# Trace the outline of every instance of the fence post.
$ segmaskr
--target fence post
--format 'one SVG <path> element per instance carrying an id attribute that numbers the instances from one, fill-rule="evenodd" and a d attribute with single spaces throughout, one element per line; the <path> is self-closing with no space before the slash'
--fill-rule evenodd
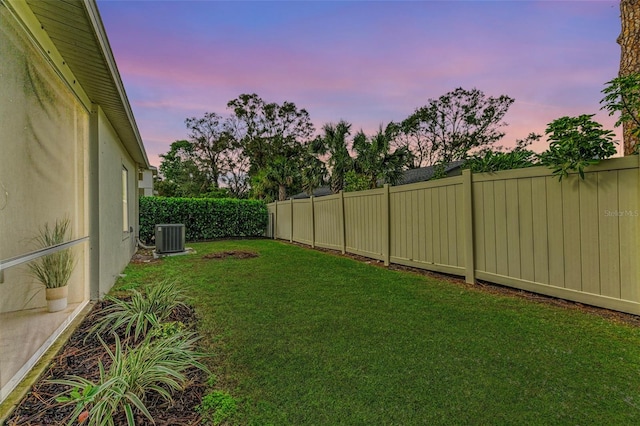
<path id="1" fill-rule="evenodd" d="M 638 185 L 637 193 L 638 197 L 638 205 L 636 206 L 640 207 L 640 156 L 635 156 L 638 157 L 638 168 L 639 178 L 637 183 Z M 640 224 L 636 224 L 636 248 L 640 243 Z M 636 285 L 640 285 L 640 272 L 639 270 L 636 274 L 637 280 Z M 640 261 L 640 251 L 639 249 L 636 261 Z"/>
<path id="2" fill-rule="evenodd" d="M 383 223 L 381 228 L 383 233 L 382 237 L 383 251 L 382 256 L 383 254 L 384 264 L 385 266 L 389 266 L 390 262 L 390 190 L 389 192 L 390 186 L 388 183 L 383 185 L 384 190 L 382 206 L 382 217 Z"/>
<path id="3" fill-rule="evenodd" d="M 310 196 L 311 210 L 311 225 L 312 229 L 311 242 L 311 247 L 315 249 L 315 217 L 314 200 L 314 196 L 312 195 Z"/>
<path id="4" fill-rule="evenodd" d="M 340 210 L 341 230 L 341 250 L 342 254 L 346 254 L 346 235 L 345 224 L 346 220 L 345 219 L 344 196 L 344 193 L 341 189 L 340 194 L 340 200 L 341 206 Z"/>
<path id="5" fill-rule="evenodd" d="M 294 213 L 293 206 L 293 198 L 291 198 L 289 199 L 290 205 L 290 243 L 294 242 L 293 241 L 293 217 Z"/>
<path id="6" fill-rule="evenodd" d="M 467 283 L 474 284 L 475 282 L 474 244 L 473 213 L 473 202 L 472 179 L 472 174 L 470 169 L 466 169 L 462 171 L 463 200 L 464 199 L 463 209 L 465 236 L 465 279 Z"/>
<path id="7" fill-rule="evenodd" d="M 274 218 L 273 229 L 273 239 L 277 239 L 277 232 L 278 208 L 278 202 L 276 199 L 275 204 Z"/>

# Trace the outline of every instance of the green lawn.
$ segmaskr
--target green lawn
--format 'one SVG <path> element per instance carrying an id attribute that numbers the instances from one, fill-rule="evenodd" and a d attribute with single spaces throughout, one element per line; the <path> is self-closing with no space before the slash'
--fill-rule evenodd
<path id="1" fill-rule="evenodd" d="M 242 240 L 189 245 L 199 251 L 196 255 L 173 257 L 154 264 L 130 265 L 117 285 L 119 289 L 143 286 L 169 276 L 183 284 L 197 307 L 204 348 L 214 353 L 211 366 L 218 378 L 218 387 L 237 398 L 240 407 L 230 424 L 283 425 L 544 424 L 640 424 L 640 329 L 576 311 L 533 303 L 523 299 L 486 293 L 460 285 L 403 272 L 391 271 L 345 258 L 268 240 Z M 239 260 L 208 260 L 201 257 L 207 253 L 236 249 L 259 252 L 259 258 Z"/>

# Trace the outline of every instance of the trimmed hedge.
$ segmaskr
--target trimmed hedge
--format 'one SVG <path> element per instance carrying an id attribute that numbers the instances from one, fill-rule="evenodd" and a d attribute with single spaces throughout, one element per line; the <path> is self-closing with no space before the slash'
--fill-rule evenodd
<path id="1" fill-rule="evenodd" d="M 199 241 L 230 237 L 242 237 L 263 236 L 268 222 L 268 212 L 265 202 L 254 200 L 220 199 L 189 198 L 146 197 L 141 197 L 139 201 L 140 205 L 140 239 L 147 244 L 151 244 L 155 235 L 155 224 L 185 224 L 187 241 Z"/>

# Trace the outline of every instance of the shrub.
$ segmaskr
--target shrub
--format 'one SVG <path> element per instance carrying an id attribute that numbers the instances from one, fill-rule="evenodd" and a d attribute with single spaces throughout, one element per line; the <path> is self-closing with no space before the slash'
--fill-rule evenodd
<path id="1" fill-rule="evenodd" d="M 590 165 L 596 164 L 601 160 L 610 157 L 616 153 L 615 144 L 613 140 L 613 132 L 603 129 L 600 124 L 592 120 L 593 115 L 584 114 L 577 117 L 562 117 L 551 122 L 546 130 L 550 144 L 549 149 L 540 155 L 541 163 L 553 169 L 553 174 L 558 176 L 560 181 L 572 171 L 577 172 L 584 180 L 584 168 Z"/>
<path id="2" fill-rule="evenodd" d="M 470 169 L 473 173 L 493 172 L 523 168 L 534 166 L 538 163 L 538 155 L 528 148 L 532 143 L 540 140 L 542 136 L 535 133 L 530 133 L 526 138 L 522 139 L 516 140 L 516 145 L 511 151 L 504 151 L 501 147 L 496 149 L 486 149 L 472 155 L 466 159 L 462 167 Z"/>
<path id="3" fill-rule="evenodd" d="M 185 223 L 186 241 L 199 241 L 230 237 L 247 237 L 262 236 L 266 228 L 268 215 L 265 203 L 257 200 L 214 199 L 178 198 L 154 197 L 140 197 L 140 239 L 148 244 L 153 241 L 156 224 L 175 223 Z"/>
<path id="4" fill-rule="evenodd" d="M 487 150 L 469 157 L 464 163 L 463 168 L 469 168 L 473 173 L 491 172 L 495 172 L 503 170 L 509 170 L 530 167 L 535 165 L 536 156 L 534 152 L 529 150 L 516 150 L 505 152 Z"/>

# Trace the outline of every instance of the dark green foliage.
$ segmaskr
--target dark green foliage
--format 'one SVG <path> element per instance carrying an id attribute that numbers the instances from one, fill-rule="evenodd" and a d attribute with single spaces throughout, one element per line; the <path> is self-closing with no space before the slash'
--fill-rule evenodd
<path id="1" fill-rule="evenodd" d="M 361 191 L 369 189 L 369 182 L 366 176 L 357 173 L 352 169 L 345 174 L 344 179 L 344 191 L 347 192 Z"/>
<path id="2" fill-rule="evenodd" d="M 429 99 L 427 104 L 419 108 L 410 116 L 401 123 L 395 125 L 398 132 L 394 135 L 394 145 L 408 148 L 413 155 L 413 167 L 434 165 L 439 161 L 445 163 L 466 158 L 468 152 L 490 148 L 505 135 L 500 129 L 506 125 L 502 120 L 515 99 L 505 95 L 497 97 L 487 96 L 478 89 L 467 90 L 458 88 L 435 99 Z"/>
<path id="3" fill-rule="evenodd" d="M 298 109 L 294 103 L 285 101 L 281 104 L 267 102 L 255 94 L 243 94 L 227 103 L 227 107 L 234 112 L 231 120 L 235 123 L 232 127 L 235 141 L 249 159 L 250 166 L 249 175 L 253 176 L 270 165 L 272 159 L 278 157 L 291 157 L 300 155 L 305 151 L 300 147 L 314 134 L 314 128 L 308 113 L 305 109 Z"/>
<path id="4" fill-rule="evenodd" d="M 307 195 L 311 196 L 315 190 L 323 185 L 327 179 L 328 172 L 326 166 L 321 160 L 310 154 L 308 154 L 305 159 L 306 164 L 301 170 L 301 185 L 303 190 Z"/>
<path id="5" fill-rule="evenodd" d="M 584 168 L 590 165 L 597 164 L 600 160 L 608 158 L 616 153 L 616 148 L 613 139 L 613 132 L 603 129 L 600 124 L 592 120 L 593 115 L 584 114 L 577 117 L 562 117 L 550 123 L 545 132 L 550 143 L 549 149 L 540 155 L 541 163 L 553 169 L 553 174 L 558 176 L 560 181 L 571 172 L 577 172 L 584 180 Z"/>
<path id="6" fill-rule="evenodd" d="M 616 113 L 621 114 L 615 124 L 616 128 L 626 122 L 632 122 L 634 128 L 633 132 L 635 136 L 640 136 L 640 74 L 632 74 L 625 76 L 620 76 L 606 83 L 607 87 L 601 92 L 606 95 L 600 102 L 605 105 L 601 108 L 608 111 L 610 116 Z"/>
<path id="7" fill-rule="evenodd" d="M 473 173 L 490 172 L 494 172 L 502 170 L 509 170 L 530 167 L 536 165 L 538 161 L 538 154 L 526 148 L 534 142 L 539 140 L 541 136 L 531 132 L 524 140 L 517 140 L 515 148 L 510 151 L 504 151 L 487 149 L 473 155 L 466 159 L 463 168 L 469 168 Z"/>
<path id="8" fill-rule="evenodd" d="M 473 173 L 490 172 L 494 172 L 502 170 L 508 170 L 529 167 L 534 165 L 535 155 L 532 151 L 516 151 L 504 152 L 488 150 L 472 156 L 466 160 L 463 168 L 469 168 Z"/>
<path id="9" fill-rule="evenodd" d="M 237 401 L 227 392 L 215 390 L 209 393 L 204 396 L 200 405 L 196 409 L 201 415 L 203 419 L 203 423 L 209 425 L 219 425 L 237 412 Z"/>
<path id="10" fill-rule="evenodd" d="M 185 140 L 179 140 L 172 143 L 170 149 L 167 153 L 159 155 L 162 159 L 159 169 L 164 179 L 157 179 L 155 183 L 155 188 L 160 196 L 173 197 L 204 197 L 207 192 L 215 189 L 214 183 L 208 174 L 200 165 L 200 158 L 195 146 L 192 142 Z"/>
<path id="11" fill-rule="evenodd" d="M 267 209 L 264 202 L 255 200 L 184 198 L 140 197 L 140 239 L 147 243 L 151 243 L 154 236 L 156 224 L 175 223 L 186 224 L 186 241 L 200 241 L 231 237 L 245 237 L 262 236 L 267 225 Z"/>
<path id="12" fill-rule="evenodd" d="M 375 189 L 378 185 L 379 181 L 393 185 L 396 185 L 402 178 L 404 169 L 411 163 L 412 155 L 408 148 L 404 147 L 399 147 L 392 151 L 391 142 L 396 131 L 396 127 L 392 125 L 383 130 L 382 125 L 376 134 L 370 137 L 366 136 L 363 131 L 359 131 L 355 136 L 353 142 L 353 149 L 356 153 L 356 157 L 354 161 L 354 169 L 357 174 L 365 178 L 367 181 L 369 189 Z"/>
<path id="13" fill-rule="evenodd" d="M 328 123 L 323 126 L 323 135 L 316 138 L 311 144 L 311 150 L 316 154 L 322 156 L 328 155 L 327 164 L 331 172 L 330 181 L 330 185 L 332 193 L 337 193 L 345 187 L 345 181 L 347 173 L 352 170 L 354 161 L 350 155 L 348 147 L 347 138 L 350 133 L 351 124 L 341 120 L 338 124 Z"/>
<path id="14" fill-rule="evenodd" d="M 601 92 L 606 95 L 600 102 L 605 105 L 601 108 L 608 111 L 610 116 L 619 113 L 619 117 L 615 124 L 616 127 L 623 125 L 624 155 L 638 154 L 639 147 L 638 140 L 640 136 L 640 73 L 633 73 L 628 75 L 622 75 L 606 83 L 607 87 Z"/>

